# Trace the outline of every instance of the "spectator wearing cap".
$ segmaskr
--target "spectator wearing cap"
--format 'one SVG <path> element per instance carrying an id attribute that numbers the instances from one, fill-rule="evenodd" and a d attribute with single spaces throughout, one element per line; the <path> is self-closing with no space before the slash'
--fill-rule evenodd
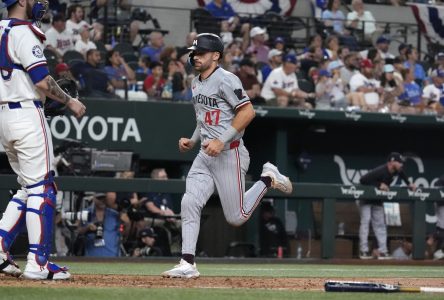
<path id="1" fill-rule="evenodd" d="M 91 221 L 83 225 L 79 229 L 79 234 L 85 236 L 85 256 L 108 257 L 115 257 L 120 255 L 120 235 L 119 228 L 122 221 L 128 228 L 128 220 L 121 218 L 119 212 L 107 206 L 107 195 L 104 193 L 96 193 L 93 197 L 93 201 L 92 205 L 88 210 Z"/>
<path id="2" fill-rule="evenodd" d="M 422 94 L 423 100 L 427 108 L 437 113 L 444 105 L 444 70 L 438 69 L 432 71 L 431 78 L 432 83 L 424 87 Z"/>
<path id="3" fill-rule="evenodd" d="M 163 254 L 160 248 L 155 246 L 156 242 L 157 235 L 153 227 L 149 227 L 141 230 L 138 235 L 138 247 L 133 250 L 132 257 L 137 257 L 162 256 Z"/>
<path id="4" fill-rule="evenodd" d="M 78 91 L 79 91 L 80 93 L 83 88 L 80 83 L 73 75 L 71 72 L 70 67 L 65 63 L 60 63 L 55 66 L 55 77 L 57 80 L 62 78 L 74 81 L 76 83 Z"/>
<path id="5" fill-rule="evenodd" d="M 265 82 L 272 70 L 282 65 L 282 51 L 277 49 L 271 49 L 269 53 L 268 54 L 268 63 L 263 65 L 261 69 L 262 78 L 262 82 Z"/>
<path id="6" fill-rule="evenodd" d="M 365 10 L 363 0 L 352 0 L 351 6 L 353 10 L 347 14 L 347 26 L 358 30 L 363 31 L 365 40 L 371 40 L 372 35 L 377 31 L 375 19 L 371 11 Z"/>
<path id="7" fill-rule="evenodd" d="M 424 83 L 423 82 L 426 78 L 426 73 L 424 69 L 421 64 L 418 63 L 419 57 L 419 55 L 417 49 L 413 47 L 409 47 L 406 51 L 406 60 L 404 63 L 404 68 L 409 69 L 413 72 L 414 79 L 421 87 Z"/>
<path id="8" fill-rule="evenodd" d="M 264 104 L 265 100 L 260 96 L 261 92 L 261 86 L 257 78 L 256 73 L 255 65 L 249 58 L 244 58 L 240 63 L 240 67 L 239 71 L 235 73 L 239 78 L 246 92 L 253 104 Z"/>
<path id="9" fill-rule="evenodd" d="M 284 52 L 285 48 L 285 39 L 282 37 L 276 37 L 274 41 L 274 49 L 276 49 L 282 52 Z"/>
<path id="10" fill-rule="evenodd" d="M 322 110 L 327 110 L 331 109 L 331 100 L 332 96 L 331 93 L 333 86 L 332 75 L 329 71 L 325 69 L 321 69 L 318 73 L 317 80 L 315 88 L 316 94 L 316 100 L 315 104 L 316 104 L 315 108 Z"/>
<path id="11" fill-rule="evenodd" d="M 270 74 L 265 82 L 260 95 L 269 103 L 275 102 L 279 107 L 286 107 L 291 104 L 297 107 L 311 108 L 311 105 L 304 100 L 315 97 L 315 93 L 307 93 L 299 89 L 297 78 L 295 73 L 298 67 L 298 64 L 296 56 L 292 54 L 286 54 L 283 59 L 283 65 L 273 70 Z"/>
<path id="12" fill-rule="evenodd" d="M 381 59 L 385 60 L 386 59 L 394 59 L 395 57 L 393 54 L 389 53 L 389 49 L 390 43 L 391 42 L 389 38 L 383 35 L 382 34 L 376 41 L 376 48 L 378 51 Z"/>
<path id="13" fill-rule="evenodd" d="M 377 111 L 380 105 L 380 94 L 382 94 L 382 89 L 380 89 L 380 81 L 374 78 L 373 63 L 368 59 L 363 59 L 360 64 L 360 71 L 352 76 L 349 83 L 350 87 L 350 92 L 357 92 L 363 94 L 364 102 L 362 102 L 362 98 L 358 98 L 360 99 L 358 103 L 354 103 L 353 105 L 359 105 L 362 110 L 367 111 Z"/>
<path id="14" fill-rule="evenodd" d="M 266 30 L 260 27 L 253 27 L 250 31 L 250 36 L 251 42 L 249 47 L 247 48 L 246 53 L 249 54 L 254 54 L 257 62 L 263 63 L 267 63 L 268 59 L 268 54 L 270 50 L 268 46 L 265 44 L 266 38 Z"/>
<path id="15" fill-rule="evenodd" d="M 78 29 L 78 33 L 80 38 L 76 41 L 75 46 L 75 50 L 80 53 L 86 58 L 86 52 L 91 49 L 97 49 L 97 47 L 90 39 L 90 34 L 89 32 L 92 28 L 87 25 L 84 25 Z"/>
<path id="16" fill-rule="evenodd" d="M 383 73 L 381 77 L 381 86 L 384 90 L 383 95 L 383 103 L 393 112 L 392 106 L 398 102 L 398 98 L 404 91 L 403 82 L 402 77 L 400 78 L 395 75 L 395 70 L 394 66 L 390 64 L 386 64 L 383 69 Z"/>
<path id="17" fill-rule="evenodd" d="M 360 245 L 360 259 L 369 259 L 373 258 L 368 245 L 369 226 L 371 221 L 374 233 L 377 239 L 378 247 L 375 252 L 377 259 L 390 259 L 390 258 L 387 246 L 387 228 L 385 222 L 385 218 L 383 204 L 383 200 L 360 200 L 359 204 L 361 216 L 359 233 Z M 416 190 L 415 184 L 410 182 L 403 170 L 403 166 L 405 159 L 400 153 L 392 152 L 387 158 L 386 163 L 371 170 L 360 178 L 360 184 L 373 186 L 382 191 L 388 191 L 391 184 L 396 176 L 402 179 L 412 191 Z"/>
<path id="18" fill-rule="evenodd" d="M 59 59 L 61 60 L 65 52 L 69 50 L 73 50 L 74 46 L 71 35 L 66 29 L 66 21 L 63 14 L 58 14 L 53 17 L 52 23 L 52 27 L 45 32 L 46 39 L 45 43 L 45 47 L 54 52 Z"/>

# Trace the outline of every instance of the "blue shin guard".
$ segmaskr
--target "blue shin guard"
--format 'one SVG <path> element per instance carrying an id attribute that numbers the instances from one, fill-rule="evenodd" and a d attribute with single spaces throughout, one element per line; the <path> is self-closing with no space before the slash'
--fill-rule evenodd
<path id="1" fill-rule="evenodd" d="M 27 213 L 34 213 L 38 215 L 40 224 L 33 224 L 40 227 L 40 238 L 37 243 L 29 243 L 29 251 L 35 255 L 36 262 L 41 266 L 45 266 L 48 260 L 52 247 L 52 241 L 53 225 L 56 201 L 56 194 L 57 192 L 52 173 L 50 173 L 46 178 L 46 179 L 38 183 L 27 187 L 27 188 L 31 193 L 28 194 L 28 202 Z M 30 202 L 33 197 L 40 197 L 44 201 L 41 201 L 38 209 L 30 207 Z M 27 234 L 31 234 L 29 229 Z M 33 192 L 38 191 L 37 194 Z"/>

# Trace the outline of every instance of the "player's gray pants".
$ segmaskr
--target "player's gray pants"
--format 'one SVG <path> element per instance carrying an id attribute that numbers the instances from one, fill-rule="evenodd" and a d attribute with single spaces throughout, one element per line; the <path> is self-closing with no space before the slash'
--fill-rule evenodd
<path id="1" fill-rule="evenodd" d="M 385 222 L 385 217 L 383 205 L 360 204 L 360 227 L 359 231 L 360 245 L 360 251 L 365 252 L 369 252 L 368 244 L 369 226 L 371 221 L 373 230 L 377 240 L 378 244 L 378 249 L 380 253 L 387 253 L 387 230 Z"/>
<path id="2" fill-rule="evenodd" d="M 256 182 L 245 194 L 245 175 L 248 169 L 250 160 L 248 150 L 242 144 L 238 148 L 222 151 L 220 155 L 216 157 L 209 156 L 201 150 L 195 159 L 186 179 L 186 191 L 182 199 L 181 207 L 182 227 L 182 253 L 194 255 L 200 228 L 201 211 L 216 188 L 218 192 L 225 217 L 228 223 L 235 226 L 239 226 L 247 221 L 267 190 L 265 184 L 261 181 Z"/>

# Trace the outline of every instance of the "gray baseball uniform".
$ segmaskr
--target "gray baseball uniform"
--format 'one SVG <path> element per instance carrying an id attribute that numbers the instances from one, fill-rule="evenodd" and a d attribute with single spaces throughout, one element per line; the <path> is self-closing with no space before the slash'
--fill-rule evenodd
<path id="1" fill-rule="evenodd" d="M 245 193 L 245 175 L 248 169 L 250 160 L 248 151 L 241 140 L 244 132 L 240 132 L 233 140 L 226 143 L 224 150 L 216 157 L 208 156 L 202 148 L 195 159 L 186 180 L 186 191 L 182 199 L 181 207 L 183 244 L 181 253 L 194 255 L 200 227 L 201 211 L 216 188 L 219 196 L 226 220 L 232 225 L 239 226 L 247 221 L 267 190 L 266 185 L 261 181 L 257 182 Z M 201 81 L 199 76 L 192 81 L 193 102 L 196 114 L 197 126 L 200 127 L 201 141 L 218 138 L 232 123 L 237 109 L 251 103 L 238 77 L 218 67 L 207 79 Z"/>

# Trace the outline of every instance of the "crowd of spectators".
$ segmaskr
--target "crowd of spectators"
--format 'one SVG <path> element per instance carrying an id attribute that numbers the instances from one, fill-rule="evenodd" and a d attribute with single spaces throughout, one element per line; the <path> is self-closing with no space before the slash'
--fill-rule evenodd
<path id="1" fill-rule="evenodd" d="M 254 18 L 240 18 L 227 1 L 215 0 L 208 3 L 205 8 L 214 18 L 216 24 L 220 24 L 220 35 L 226 48 L 224 55 L 220 62 L 221 66 L 238 75 L 254 104 L 329 110 L 343 110 L 403 113 L 440 113 L 444 98 L 444 53 L 437 53 L 434 63 L 424 67 L 417 49 L 410 44 L 399 44 L 398 53 L 390 53 L 392 39 L 379 28 L 371 11 L 366 10 L 362 0 L 352 0 L 352 11 L 346 15 L 342 12 L 340 0 L 319 1 L 318 5 L 321 9 L 317 33 L 313 33 L 304 49 L 295 48 L 290 39 L 277 35 L 268 35 L 266 25 L 256 23 Z M 113 36 L 107 40 L 103 40 L 105 24 L 102 11 L 107 7 L 109 16 L 113 15 L 112 11 L 119 9 L 129 15 L 136 10 L 140 14 L 141 8 L 133 8 L 124 1 L 96 1 L 89 14 L 92 25 L 85 20 L 85 8 L 78 4 L 53 12 L 43 28 L 47 37 L 45 54 L 55 57 L 52 68 L 54 75 L 60 77 L 60 70 L 68 71 L 77 82 L 82 96 L 136 100 L 152 100 L 191 101 L 190 81 L 196 76 L 188 62 L 188 50 L 196 36 L 197 32 L 189 32 L 182 44 L 165 45 L 164 32 L 152 29 L 146 42 L 136 47 L 134 41 L 141 38 L 137 31 L 146 23 L 132 20 L 127 41 L 121 38 L 118 44 Z"/>

